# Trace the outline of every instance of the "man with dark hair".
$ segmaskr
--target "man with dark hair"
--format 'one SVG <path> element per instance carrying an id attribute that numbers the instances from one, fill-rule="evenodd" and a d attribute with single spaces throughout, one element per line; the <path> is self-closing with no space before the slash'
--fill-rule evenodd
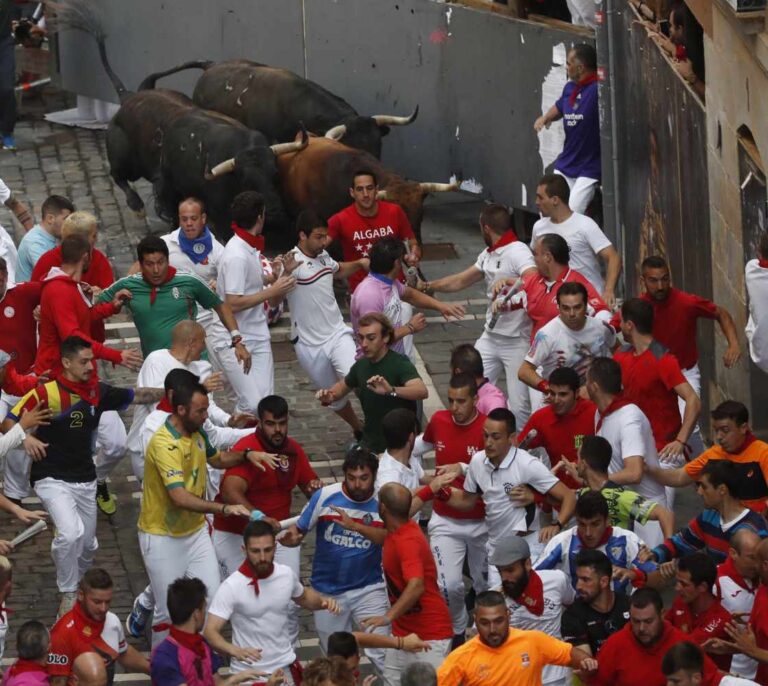
<path id="1" fill-rule="evenodd" d="M 575 45 L 567 54 L 566 67 L 568 80 L 559 99 L 533 123 L 537 134 L 559 119 L 564 119 L 565 142 L 561 153 L 555 162 L 554 171 L 564 176 L 570 188 L 570 207 L 575 213 L 584 214 L 593 198 L 601 178 L 601 160 L 598 99 L 597 55 L 594 46 L 582 43 Z M 574 24 L 596 28 L 594 0 L 567 0 Z"/>
<path id="2" fill-rule="evenodd" d="M 726 626 L 733 618 L 712 592 L 717 576 L 717 565 L 706 553 L 698 552 L 678 559 L 675 585 L 676 595 L 671 606 L 664 615 L 666 620 L 689 636 L 692 641 L 706 649 L 705 643 L 710 639 L 727 639 Z M 729 672 L 731 664 L 731 656 L 711 654 L 712 659 L 722 671 Z"/>
<path id="3" fill-rule="evenodd" d="M 48 658 L 50 642 L 50 635 L 48 630 L 42 622 L 32 620 L 24 623 L 17 632 L 16 643 L 18 659 L 11 666 L 4 675 L 3 682 L 6 686 L 49 686 Z"/>
<path id="4" fill-rule="evenodd" d="M 768 231 L 763 231 L 757 247 L 757 258 L 748 261 L 745 267 L 745 283 L 747 292 L 749 309 L 749 319 L 745 328 L 745 333 L 749 343 L 749 349 L 751 360 L 762 370 L 768 374 L 768 311 L 765 306 L 768 301 Z"/>
<path id="5" fill-rule="evenodd" d="M 16 267 L 15 282 L 20 283 L 30 281 L 33 269 L 38 260 L 44 253 L 57 247 L 61 239 L 61 231 L 64 220 L 75 211 L 75 207 L 69 199 L 60 195 L 51 195 L 42 203 L 40 224 L 36 224 L 22 237 L 18 247 L 18 259 Z"/>
<path id="6" fill-rule="evenodd" d="M 662 659 L 670 648 L 688 639 L 687 635 L 663 619 L 662 612 L 662 598 L 657 590 L 647 587 L 637 590 L 630 598 L 629 623 L 607 639 L 600 650 L 597 674 L 590 679 L 590 683 L 596 686 L 662 686 L 667 682 L 662 672 Z M 702 686 L 717 686 L 721 678 L 716 665 L 710 658 L 705 656 L 704 663 Z"/>
<path id="7" fill-rule="evenodd" d="M 99 568 L 90 568 L 80 580 L 76 601 L 71 610 L 60 616 L 52 629 L 48 659 L 48 670 L 51 686 L 64 686 L 74 680 L 78 682 L 82 679 L 88 683 L 94 653 L 101 659 L 100 669 L 104 674 L 107 684 L 112 685 L 116 661 L 128 672 L 149 673 L 150 669 L 148 660 L 132 646 L 126 643 L 121 622 L 115 614 L 109 611 L 113 596 L 113 582 L 108 572 Z"/>
<path id="8" fill-rule="evenodd" d="M 303 210 L 297 218 L 297 244 L 293 251 L 298 266 L 293 272 L 297 286 L 286 295 L 291 317 L 291 338 L 298 361 L 317 389 L 329 387 L 348 374 L 355 360 L 356 348 L 353 331 L 345 323 L 335 296 L 333 282 L 368 268 L 368 259 L 362 258 L 348 262 L 336 262 L 325 249 L 328 238 L 328 223 L 313 210 Z M 357 435 L 362 431 L 362 425 L 347 398 L 330 404 L 331 409 L 349 425 Z"/>
<path id="9" fill-rule="evenodd" d="M 667 651 L 662 660 L 662 672 L 666 678 L 666 686 L 701 686 L 704 681 L 704 653 L 698 645 L 689 641 L 683 641 L 673 646 Z M 718 686 L 752 686 L 756 683 L 747 679 L 727 674 L 720 678 Z"/>
<path id="10" fill-rule="evenodd" d="M 464 308 L 457 304 L 443 303 L 397 280 L 397 276 L 401 271 L 401 261 L 405 256 L 405 248 L 402 242 L 393 237 L 386 237 L 377 241 L 368 253 L 370 260 L 370 274 L 360 281 L 352 295 L 350 306 L 350 317 L 353 329 L 357 332 L 359 317 L 372 312 L 381 312 L 393 323 L 395 334 L 391 349 L 411 357 L 413 344 L 411 335 L 425 328 L 426 322 L 423 314 L 412 315 L 412 308 L 406 305 L 438 311 L 447 321 L 451 318 L 460 319 L 464 316 Z"/>
<path id="11" fill-rule="evenodd" d="M 598 409 L 595 414 L 595 434 L 607 439 L 611 445 L 612 459 L 609 472 L 612 482 L 624 486 L 628 486 L 649 500 L 666 506 L 666 495 L 663 487 L 647 472 L 660 466 L 649 421 L 639 408 L 622 395 L 622 369 L 616 361 L 608 357 L 599 357 L 594 359 L 587 373 L 587 393 Z M 658 524 L 652 522 L 644 527 L 637 526 L 636 531 L 648 545 L 657 545 L 663 538 Z"/>
<path id="12" fill-rule="evenodd" d="M 392 409 L 400 407 L 416 411 L 416 401 L 426 399 L 428 391 L 416 368 L 407 357 L 390 349 L 394 335 L 394 330 L 390 321 L 382 313 L 374 312 L 363 315 L 358 322 L 358 339 L 364 356 L 354 363 L 346 377 L 329 388 L 318 390 L 316 397 L 322 405 L 327 406 L 342 399 L 353 390 L 357 391 L 364 416 L 362 443 L 375 452 L 383 452 L 385 445 L 381 428 L 381 419 Z"/>
<path id="13" fill-rule="evenodd" d="M 494 385 L 504 370 L 506 377 L 508 401 L 519 425 L 523 425 L 530 414 L 530 401 L 527 388 L 517 378 L 516 374 L 527 350 L 530 337 L 530 324 L 523 312 L 507 312 L 496 316 L 493 308 L 498 296 L 497 282 L 517 283 L 521 277 L 535 275 L 535 265 L 529 248 L 518 239 L 512 227 L 512 221 L 508 210 L 501 205 L 486 205 L 480 215 L 479 222 L 482 237 L 487 248 L 480 253 L 475 263 L 463 271 L 433 281 L 419 284 L 420 290 L 451 293 L 463 290 L 484 279 L 488 301 L 485 325 L 482 336 L 473 344 L 482 357 L 485 374 Z"/>
<path id="14" fill-rule="evenodd" d="M 612 329 L 601 320 L 588 316 L 588 294 L 584 284 L 570 281 L 559 286 L 556 296 L 558 316 L 543 326 L 535 335 L 531 346 L 518 372 L 518 378 L 531 388 L 546 394 L 548 389 L 548 378 L 553 371 L 559 367 L 569 367 L 575 369 L 583 383 L 585 379 L 586 371 L 592 359 L 610 354 L 615 342 L 615 336 Z"/>
<path id="15" fill-rule="evenodd" d="M 496 591 L 488 591 L 478 595 L 476 599 L 476 623 L 478 635 L 451 653 L 438 670 L 438 683 L 442 686 L 483 686 L 488 683 L 497 686 L 539 686 L 542 682 L 542 672 L 547 665 L 566 666 L 589 673 L 597 670 L 597 662 L 578 648 L 538 631 L 525 631 L 510 627 L 509 612 L 503 595 Z"/>
<path id="16" fill-rule="evenodd" d="M 621 331 L 627 344 L 614 354 L 614 359 L 621 365 L 624 396 L 639 407 L 649 420 L 659 456 L 663 464 L 672 466 L 684 460 L 689 439 L 696 427 L 701 406 L 701 402 L 694 389 L 684 377 L 677 360 L 666 348 L 653 338 L 653 306 L 641 298 L 633 298 L 624 302 L 621 309 Z M 685 407 L 682 423 L 678 410 L 678 400 L 682 401 Z M 668 489 L 667 499 L 671 507 L 674 501 L 674 489 Z"/>
<path id="17" fill-rule="evenodd" d="M 469 374 L 475 379 L 477 390 L 477 409 L 479 413 L 486 415 L 493 409 L 508 407 L 507 398 L 500 389 L 489 381 L 485 375 L 482 357 L 472 344 L 467 343 L 456 346 L 451 352 L 450 369 L 452 375 Z"/>
<path id="18" fill-rule="evenodd" d="M 534 243 L 533 256 L 537 271 L 531 273 L 527 273 L 520 286 L 511 280 L 504 282 L 497 282 L 495 289 L 500 292 L 494 303 L 495 312 L 524 309 L 532 322 L 531 342 L 543 326 L 558 316 L 557 294 L 561 286 L 567 282 L 576 282 L 582 284 L 587 290 L 588 314 L 602 320 L 609 321 L 610 312 L 607 306 L 590 282 L 581 273 L 569 267 L 569 247 L 564 238 L 557 234 L 544 234 Z M 515 295 L 510 294 L 516 290 L 520 290 Z"/>
<path id="19" fill-rule="evenodd" d="M 563 639 L 590 655 L 597 656 L 602 645 L 610 635 L 621 629 L 629 619 L 629 597 L 626 593 L 615 593 L 612 586 L 613 565 L 604 552 L 586 548 L 579 551 L 574 560 L 576 579 L 575 589 L 577 597 L 574 603 L 565 609 L 562 617 L 561 628 Z"/>
<path id="20" fill-rule="evenodd" d="M 568 183 L 564 176 L 558 173 L 545 175 L 541 178 L 536 192 L 536 205 L 542 216 L 533 226 L 530 245 L 533 247 L 540 236 L 551 233 L 560 235 L 567 241 L 570 250 L 569 263 L 587 279 L 601 295 L 611 309 L 615 307 L 615 288 L 621 269 L 621 258 L 612 244 L 600 228 L 591 218 L 572 210 L 569 206 L 570 191 Z M 598 258 L 606 264 L 606 278 L 603 279 Z"/>
<path id="21" fill-rule="evenodd" d="M 6 433 L 24 414 L 44 403 L 53 414 L 49 424 L 38 427 L 34 436 L 27 436 L 27 449 L 33 459 L 29 478 L 36 494 L 51 517 L 56 533 L 51 549 L 57 572 L 57 584 L 62 597 L 59 615 L 66 614 L 73 605 L 79 580 L 92 563 L 96 547 L 96 470 L 92 454 L 93 444 L 101 416 L 104 412 L 125 409 L 129 404 L 150 402 L 162 398 L 162 390 L 150 388 L 119 388 L 99 381 L 94 368 L 94 355 L 90 341 L 72 335 L 61 342 L 59 369 L 53 379 L 28 392 L 9 413 L 0 427 Z"/>
<path id="22" fill-rule="evenodd" d="M 282 669 L 286 686 L 297 686 L 300 682 L 301 667 L 293 650 L 297 635 L 292 634 L 289 618 L 294 604 L 312 612 L 325 611 L 338 615 L 341 610 L 337 601 L 301 584 L 298 574 L 288 566 L 275 561 L 277 544 L 273 525 L 265 521 L 252 521 L 245 528 L 242 536 L 245 559 L 233 573 L 224 580 L 211 601 L 204 634 L 212 648 L 218 653 L 231 658 L 231 670 L 235 673 L 247 670 L 249 664 L 256 662 L 259 670 L 270 674 Z M 227 641 L 221 633 L 227 622 L 232 626 L 232 641 Z"/>
<path id="23" fill-rule="evenodd" d="M 534 413 L 520 433 L 519 440 L 527 449 L 544 448 L 549 458 L 550 466 L 561 481 L 570 488 L 575 488 L 579 485 L 570 472 L 559 465 L 564 461 L 575 465 L 578 458 L 578 450 L 584 439 L 594 433 L 594 424 L 595 404 L 578 394 L 581 383 L 578 373 L 572 367 L 562 366 L 553 370 L 549 376 L 545 405 Z"/>
<path id="24" fill-rule="evenodd" d="M 667 486 L 682 487 L 698 481 L 704 467 L 712 461 L 722 460 L 734 463 L 737 474 L 737 485 L 732 493 L 742 501 L 743 505 L 759 513 L 764 512 L 768 495 L 768 444 L 756 438 L 752 432 L 749 423 L 749 412 L 745 405 L 738 401 L 728 400 L 720 404 L 711 412 L 712 426 L 715 444 L 683 467 L 671 470 L 652 470 L 654 479 Z"/>
<path id="25" fill-rule="evenodd" d="M 405 258 L 406 264 L 413 267 L 417 266 L 422 256 L 421 248 L 413 232 L 410 221 L 401 207 L 393 202 L 378 199 L 378 181 L 374 172 L 370 169 L 360 168 L 353 173 L 349 191 L 354 203 L 328 219 L 328 235 L 331 240 L 340 244 L 344 260 L 350 262 L 369 257 L 370 249 L 381 239 L 391 237 L 408 244 L 408 253 Z M 350 294 L 354 292 L 365 275 L 359 272 L 350 276 L 349 283 Z M 403 277 L 401 272 L 397 277 L 402 281 Z"/>
<path id="26" fill-rule="evenodd" d="M 153 436 L 147 447 L 141 507 L 138 523 L 140 548 L 156 603 L 154 612 L 153 645 L 161 641 L 168 615 L 164 589 L 180 575 L 198 576 L 207 581 L 206 586 L 213 592 L 219 587 L 220 571 L 207 526 L 206 513 L 249 518 L 250 510 L 242 505 L 216 502 L 205 499 L 207 480 L 207 464 L 219 469 L 226 469 L 248 460 L 267 469 L 277 467 L 277 456 L 259 451 L 220 451 L 212 446 L 202 427 L 206 418 L 209 402 L 207 389 L 200 383 L 182 387 L 173 394 L 172 411 L 165 423 Z"/>
<path id="27" fill-rule="evenodd" d="M 439 499 L 434 501 L 428 528 L 430 546 L 438 569 L 438 583 L 447 602 L 452 618 L 454 637 L 464 637 L 468 621 L 466 605 L 463 569 L 466 560 L 476 593 L 487 590 L 487 548 L 488 532 L 485 520 L 485 507 L 481 501 L 470 511 L 459 510 Z M 486 416 L 477 409 L 478 395 L 474 374 L 458 373 L 451 378 L 447 392 L 449 409 L 436 411 L 430 419 L 423 434 L 417 438 L 414 454 L 421 456 L 434 449 L 437 473 L 455 474 L 452 486 L 462 489 L 465 474 L 472 456 L 483 448 L 483 432 Z M 479 362 L 480 356 L 472 348 Z"/>
<path id="28" fill-rule="evenodd" d="M 225 678 L 218 675 L 218 671 L 223 665 L 221 658 L 214 652 L 201 633 L 206 623 L 206 602 L 207 590 L 205 585 L 199 578 L 178 578 L 167 587 L 167 603 L 171 625 L 169 636 L 156 646 L 151 655 L 150 673 L 154 684 L 186 684 L 201 683 L 216 686 L 232 686 L 255 679 L 263 673 L 257 669 L 242 671 Z M 281 682 L 282 672 L 269 678 L 267 686 L 276 686 Z"/>
<path id="29" fill-rule="evenodd" d="M 315 624 L 321 647 L 326 651 L 328 636 L 337 631 L 351 631 L 353 621 L 359 625 L 363 618 L 385 613 L 389 606 L 381 565 L 381 546 L 362 533 L 374 529 L 383 532 L 375 486 L 379 457 L 358 445 L 349 450 L 342 465 L 343 481 L 325 486 L 314 493 L 300 515 L 298 522 L 289 527 L 280 540 L 284 546 L 298 546 L 313 527 L 317 527 L 316 546 L 312 562 L 311 586 L 320 592 L 335 598 L 344 611 L 338 616 L 327 613 L 316 613 Z M 365 652 L 381 673 L 384 666 L 384 653 L 382 649 L 369 649 Z M 384 628 L 379 628 L 376 633 L 390 633 Z"/>

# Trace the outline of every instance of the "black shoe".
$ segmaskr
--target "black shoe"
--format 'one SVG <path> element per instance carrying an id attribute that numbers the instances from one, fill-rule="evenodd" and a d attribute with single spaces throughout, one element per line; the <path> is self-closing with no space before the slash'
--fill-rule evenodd
<path id="1" fill-rule="evenodd" d="M 462 645 L 466 642 L 466 637 L 464 633 L 460 634 L 455 634 L 452 639 L 451 650 L 454 650 Z"/>
<path id="2" fill-rule="evenodd" d="M 363 438 L 363 434 L 362 430 L 358 430 L 353 432 L 354 437 L 355 441 L 359 443 L 362 439 Z"/>

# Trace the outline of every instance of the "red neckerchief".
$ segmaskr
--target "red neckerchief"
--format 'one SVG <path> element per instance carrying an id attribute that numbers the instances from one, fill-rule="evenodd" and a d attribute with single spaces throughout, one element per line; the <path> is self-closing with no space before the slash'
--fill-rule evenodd
<path id="1" fill-rule="evenodd" d="M 718 599 L 722 598 L 719 582 L 719 576 L 726 576 L 730 578 L 742 588 L 753 594 L 756 590 L 755 585 L 751 585 L 743 577 L 736 567 L 732 558 L 729 555 L 724 562 L 719 565 L 718 570 L 718 581 L 717 585 L 718 593 Z"/>
<path id="2" fill-rule="evenodd" d="M 515 233 L 512 229 L 508 229 L 501 237 L 498 241 L 490 247 L 486 249 L 489 254 L 499 248 L 503 247 L 512 243 L 518 240 L 518 239 Z"/>
<path id="3" fill-rule="evenodd" d="M 542 615 L 544 608 L 544 600 L 543 583 L 540 576 L 532 569 L 529 575 L 529 581 L 526 587 L 520 595 L 514 599 L 517 603 L 522 605 L 532 614 L 538 616 Z"/>
<path id="4" fill-rule="evenodd" d="M 170 281 L 175 275 L 177 270 L 173 267 L 169 265 L 166 277 L 160 285 L 162 285 Z M 157 292 L 158 286 L 151 285 L 150 298 L 150 305 L 154 304 L 157 296 Z"/>
<path id="5" fill-rule="evenodd" d="M 16 611 L 14 610 L 9 608 L 4 605 L 5 604 L 0 604 L 0 616 L 4 613 L 8 614 L 8 615 L 12 614 Z"/>
<path id="6" fill-rule="evenodd" d="M 598 77 L 596 73 L 593 73 L 583 78 L 577 82 L 575 87 L 572 91 L 569 97 L 569 104 L 572 108 L 575 103 L 579 93 L 589 84 L 594 83 L 598 81 Z"/>
<path id="7" fill-rule="evenodd" d="M 197 633 L 190 633 L 179 629 L 172 625 L 169 630 L 170 636 L 180 645 L 192 651 L 201 658 L 205 658 L 206 654 L 205 642 L 201 634 Z"/>
<path id="8" fill-rule="evenodd" d="M 98 376 L 94 373 L 91 375 L 91 379 L 85 383 L 76 382 L 69 379 L 64 378 L 62 370 L 55 375 L 55 379 L 59 385 L 69 392 L 77 395 L 86 403 L 94 407 L 98 405 L 100 398 L 100 394 Z"/>
<path id="9" fill-rule="evenodd" d="M 274 568 L 274 563 L 270 568 L 269 573 L 263 576 L 257 576 L 247 559 L 246 559 L 237 570 L 251 580 L 248 585 L 253 585 L 256 596 L 258 596 L 260 592 L 258 580 L 267 578 L 272 575 Z"/>
<path id="10" fill-rule="evenodd" d="M 633 403 L 629 400 L 625 398 L 620 394 L 614 397 L 614 398 L 606 409 L 602 412 L 598 409 L 599 418 L 596 426 L 595 433 L 599 432 L 605 418 L 614 412 Z"/>
<path id="11" fill-rule="evenodd" d="M 760 267 L 763 268 L 768 268 L 768 259 L 759 258 L 758 261 Z"/>
<path id="12" fill-rule="evenodd" d="M 257 235 L 255 236 L 247 231 L 238 226 L 235 222 L 231 222 L 231 228 L 233 233 L 247 243 L 250 247 L 255 248 L 262 252 L 265 246 L 265 240 L 263 235 Z"/>
<path id="13" fill-rule="evenodd" d="M 79 631 L 95 638 L 101 636 L 105 622 L 98 622 L 87 616 L 83 610 L 79 601 L 77 601 L 73 607 L 72 614 L 74 620 L 75 626 Z"/>
<path id="14" fill-rule="evenodd" d="M 588 548 L 585 544 L 583 549 L 597 549 L 608 541 L 612 534 L 612 526 L 608 526 L 605 531 L 601 538 L 593 548 Z"/>
<path id="15" fill-rule="evenodd" d="M 166 395 L 157 405 L 155 410 L 159 410 L 170 413 L 173 413 L 173 408 L 169 400 Z"/>
<path id="16" fill-rule="evenodd" d="M 47 667 L 31 660 L 19 658 L 10 668 L 8 674 L 10 676 L 15 676 L 22 673 L 29 672 L 42 672 L 47 674 Z"/>
<path id="17" fill-rule="evenodd" d="M 736 454 L 743 452 L 745 450 L 753 443 L 757 440 L 754 434 L 749 430 L 745 436 L 745 439 L 742 445 Z"/>

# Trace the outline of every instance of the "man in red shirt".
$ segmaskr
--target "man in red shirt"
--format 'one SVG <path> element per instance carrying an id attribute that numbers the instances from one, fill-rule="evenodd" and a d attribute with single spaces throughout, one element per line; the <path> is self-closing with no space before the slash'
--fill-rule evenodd
<path id="1" fill-rule="evenodd" d="M 328 238 L 340 243 L 345 262 L 367 258 L 372 245 L 382 238 L 393 236 L 409 244 L 409 253 L 405 258 L 406 263 L 415 267 L 421 259 L 421 249 L 407 217 L 401 207 L 397 204 L 377 199 L 378 183 L 375 173 L 368 169 L 361 169 L 354 173 L 350 190 L 350 195 L 354 202 L 348 207 L 332 216 L 328 222 Z M 350 295 L 366 275 L 364 271 L 359 271 L 348 277 Z"/>
<path id="2" fill-rule="evenodd" d="M 677 358 L 653 337 L 654 309 L 648 301 L 636 297 L 624 302 L 621 309 L 621 330 L 627 344 L 613 355 L 621 367 L 624 396 L 639 407 L 649 420 L 661 463 L 671 466 L 680 466 L 684 463 L 687 443 L 696 426 L 701 408 L 701 402 L 696 392 L 681 371 Z M 675 488 L 667 487 L 667 501 L 670 508 L 674 505 Z M 678 398 L 683 402 L 684 410 L 682 422 L 678 410 Z"/>
<path id="3" fill-rule="evenodd" d="M 704 553 L 698 552 L 679 559 L 676 576 L 676 594 L 672 606 L 665 614 L 665 620 L 688 635 L 690 640 L 706 649 L 705 641 L 714 638 L 727 638 L 725 627 L 732 618 L 731 614 L 723 607 L 713 593 L 713 589 L 717 576 L 717 567 L 714 561 Z M 713 655 L 712 659 L 721 670 L 728 672 L 731 664 L 731 655 Z"/>
<path id="4" fill-rule="evenodd" d="M 630 598 L 629 622 L 605 641 L 598 654 L 598 671 L 588 682 L 593 686 L 666 686 L 666 678 L 662 671 L 662 661 L 667 651 L 677 643 L 688 640 L 687 635 L 663 619 L 662 612 L 663 604 L 659 592 L 649 587 L 638 589 Z M 716 664 L 705 654 L 701 686 L 717 686 L 720 676 Z"/>
<path id="5" fill-rule="evenodd" d="M 585 436 L 594 434 L 596 405 L 590 400 L 579 397 L 580 379 L 578 373 L 571 367 L 560 367 L 552 372 L 548 381 L 547 404 L 533 414 L 518 436 L 519 443 L 527 450 L 543 447 L 549 456 L 550 466 L 554 469 L 563 458 L 574 465 L 578 462 L 578 451 Z M 572 489 L 577 489 L 581 486 L 566 470 L 558 469 L 555 473 L 565 485 Z"/>
<path id="6" fill-rule="evenodd" d="M 452 633 L 450 612 L 437 583 L 437 570 L 429 545 L 419 526 L 409 515 L 412 497 L 410 491 L 400 484 L 388 483 L 379 490 L 379 512 L 387 532 L 384 540 L 382 564 L 390 598 L 391 607 L 385 615 L 364 619 L 361 624 L 367 629 L 391 624 L 394 637 L 403 637 L 413 633 L 430 645 L 430 651 L 418 655 L 398 650 L 387 651 L 383 676 L 387 683 L 400 684 L 400 674 L 411 662 L 424 661 L 438 668 L 450 650 Z"/>
<path id="7" fill-rule="evenodd" d="M 522 277 L 522 286 L 518 286 L 519 292 L 507 300 L 507 293 L 501 288 L 511 288 L 516 285 L 512 280 L 497 283 L 496 288 L 501 291 L 494 301 L 493 306 L 495 312 L 519 309 L 525 309 L 533 324 L 531 336 L 531 342 L 539 330 L 558 315 L 557 291 L 564 282 L 577 282 L 584 285 L 588 294 L 588 313 L 606 321 L 610 320 L 610 310 L 589 281 L 580 273 L 569 267 L 569 258 L 570 250 L 564 238 L 556 234 L 545 234 L 538 239 L 534 245 L 533 254 L 537 270 Z"/>
<path id="8" fill-rule="evenodd" d="M 451 612 L 455 645 L 463 643 L 468 621 L 463 574 L 464 563 L 466 559 L 476 594 L 487 590 L 487 527 L 485 521 L 485 508 L 481 499 L 470 511 L 458 510 L 439 500 L 434 500 L 428 527 L 430 545 L 439 573 L 439 584 Z M 473 374 L 455 374 L 448 383 L 448 409 L 434 412 L 423 434 L 417 440 L 412 455 L 420 456 L 434 449 L 437 473 L 454 472 L 457 478 L 450 484 L 461 489 L 465 480 L 463 474 L 473 455 L 484 448 L 483 428 L 486 417 L 477 410 L 478 390 Z"/>

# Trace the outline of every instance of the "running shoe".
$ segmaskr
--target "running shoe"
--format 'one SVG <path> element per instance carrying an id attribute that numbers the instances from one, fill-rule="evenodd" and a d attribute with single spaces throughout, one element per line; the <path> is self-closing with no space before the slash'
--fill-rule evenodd
<path id="1" fill-rule="evenodd" d="M 65 592 L 61 594 L 61 599 L 57 615 L 57 620 L 72 610 L 77 599 L 77 592 Z"/>
<path id="2" fill-rule="evenodd" d="M 138 596 L 134 602 L 132 610 L 130 614 L 126 619 L 125 623 L 126 629 L 129 635 L 135 638 L 139 638 L 144 635 L 146 628 L 153 611 L 145 607 L 139 602 Z"/>
<path id="3" fill-rule="evenodd" d="M 110 493 L 106 482 L 98 482 L 96 499 L 99 509 L 105 514 L 110 516 L 116 514 L 117 504 L 116 496 Z"/>
<path id="4" fill-rule="evenodd" d="M 7 150 L 13 151 L 17 151 L 17 146 L 13 135 L 3 135 L 2 138 L 2 147 Z"/>

